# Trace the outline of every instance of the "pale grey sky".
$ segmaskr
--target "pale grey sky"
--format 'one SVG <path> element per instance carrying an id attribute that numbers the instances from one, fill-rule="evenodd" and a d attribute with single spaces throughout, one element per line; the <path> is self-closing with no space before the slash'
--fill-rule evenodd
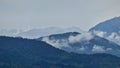
<path id="1" fill-rule="evenodd" d="M 83 30 L 87 30 L 91 27 L 97 24 L 98 23 L 103 21 L 120 15 L 120 0 L 0 0 L 0 29 L 4 28 L 7 29 L 19 29 L 23 28 L 25 29 L 29 27 L 30 28 L 35 28 L 55 26 L 62 27 L 70 27 L 75 26 L 80 28 Z"/>

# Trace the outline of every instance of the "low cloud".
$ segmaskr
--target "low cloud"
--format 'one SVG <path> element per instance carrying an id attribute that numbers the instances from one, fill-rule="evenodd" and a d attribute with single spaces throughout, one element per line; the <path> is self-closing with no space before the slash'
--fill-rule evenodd
<path id="1" fill-rule="evenodd" d="M 108 36 L 107 39 L 116 43 L 120 45 L 120 35 L 119 35 L 116 33 L 110 33 L 112 34 Z"/>
<path id="2" fill-rule="evenodd" d="M 49 37 L 45 37 L 41 40 L 53 46 L 54 47 L 64 50 L 68 52 L 83 53 L 103 53 L 109 51 L 113 50 L 111 49 L 113 48 L 106 48 L 103 46 L 95 44 L 94 46 L 94 43 L 92 49 L 89 48 L 89 45 L 88 47 L 83 45 L 78 46 L 80 45 L 76 46 L 74 45 L 70 45 L 76 43 L 83 41 L 86 41 L 82 44 L 87 44 L 85 43 L 90 42 L 88 41 L 94 38 L 94 35 L 93 34 L 89 32 L 90 33 L 86 33 L 80 34 L 76 36 L 71 35 L 68 39 L 56 39 L 58 40 L 54 39 L 49 39 Z M 111 36 L 114 37 L 114 36 L 115 35 Z M 87 50 L 91 49 L 90 50 L 90 51 Z"/>
<path id="3" fill-rule="evenodd" d="M 81 51 L 84 51 L 85 49 L 85 47 L 83 45 L 82 47 L 78 49 Z"/>
<path id="4" fill-rule="evenodd" d="M 103 46 L 95 45 L 94 44 L 92 51 L 95 52 L 104 52 L 105 51 Z"/>
<path id="5" fill-rule="evenodd" d="M 105 52 L 113 50 L 112 48 L 106 48 L 103 46 L 98 45 L 94 45 L 92 51 L 95 52 Z"/>
<path id="6" fill-rule="evenodd" d="M 53 39 L 49 39 L 49 37 L 45 37 L 41 40 L 53 46 L 54 47 L 64 50 L 70 52 L 74 52 L 78 53 L 82 51 L 82 52 L 85 51 L 86 48 L 84 46 L 78 47 L 74 46 L 76 47 L 73 46 L 72 48 L 72 45 L 69 44 L 74 43 L 82 41 L 88 41 L 92 39 L 93 37 L 94 36 L 90 33 L 83 33 L 85 34 L 80 34 L 76 36 L 70 36 L 67 41 L 67 39 L 58 39 L 60 40 Z"/>
<path id="7" fill-rule="evenodd" d="M 110 33 L 105 32 L 101 31 L 93 31 L 94 34 L 100 37 L 102 37 L 117 44 L 120 45 L 120 35 L 119 34 L 114 32 L 110 34 Z"/>
<path id="8" fill-rule="evenodd" d="M 100 37 L 106 37 L 104 36 L 108 33 L 107 32 L 99 31 L 93 31 L 94 34 Z"/>
<path id="9" fill-rule="evenodd" d="M 81 34 L 80 34 L 76 36 L 70 36 L 68 40 L 69 40 L 69 43 L 74 43 L 82 41 L 87 41 L 91 40 L 94 36 L 90 33 L 83 33 Z"/>
<path id="10" fill-rule="evenodd" d="M 54 47 L 59 48 L 60 49 L 64 47 L 68 47 L 69 49 L 69 46 L 66 40 L 60 40 L 62 41 L 58 40 L 50 40 L 49 37 L 45 37 L 41 40 L 53 46 Z"/>

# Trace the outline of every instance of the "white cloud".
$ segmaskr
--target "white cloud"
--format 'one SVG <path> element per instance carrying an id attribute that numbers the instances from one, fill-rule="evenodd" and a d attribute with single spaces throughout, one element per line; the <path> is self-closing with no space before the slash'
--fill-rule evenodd
<path id="1" fill-rule="evenodd" d="M 53 39 L 49 39 L 49 37 L 45 37 L 41 40 L 44 41 L 49 44 L 53 46 L 54 47 L 64 50 L 68 52 L 83 53 L 81 52 L 85 53 L 83 52 L 88 53 L 90 52 L 86 52 L 86 50 L 90 49 L 89 48 L 85 46 L 79 45 L 81 46 L 74 46 L 70 44 L 79 42 L 83 41 L 87 42 L 83 44 L 86 44 L 88 42 L 90 42 L 88 41 L 94 38 L 94 34 L 93 36 L 92 33 L 82 33 L 84 34 L 80 34 L 76 36 L 70 36 L 67 41 L 67 39 L 58 39 L 60 40 Z M 111 49 L 113 48 L 106 48 L 103 46 L 102 46 L 95 44 L 92 48 L 90 53 L 102 53 L 109 51 L 113 50 Z M 113 37 L 114 37 L 114 35 L 110 36 Z"/>
<path id="2" fill-rule="evenodd" d="M 81 34 L 80 34 L 76 36 L 70 36 L 68 40 L 69 40 L 69 43 L 74 43 L 82 41 L 87 41 L 91 40 L 94 36 L 90 33 L 83 33 Z"/>
<path id="3" fill-rule="evenodd" d="M 93 31 L 94 34 L 100 37 L 102 37 L 117 44 L 120 45 L 120 35 L 114 32 L 110 34 L 106 33 L 108 32 L 98 31 Z"/>
<path id="4" fill-rule="evenodd" d="M 93 33 L 100 37 L 105 37 L 106 33 L 107 32 L 99 31 L 93 31 Z"/>
<path id="5" fill-rule="evenodd" d="M 61 41 L 59 40 L 50 40 L 49 37 L 45 37 L 41 40 L 53 46 L 54 47 L 61 49 L 61 48 L 65 47 L 69 48 L 70 47 L 67 42 L 67 41 L 62 39 Z"/>
<path id="6" fill-rule="evenodd" d="M 119 34 L 112 32 L 114 33 L 110 33 L 112 34 L 108 36 L 107 39 L 116 43 L 120 45 L 120 35 L 117 35 Z"/>
<path id="7" fill-rule="evenodd" d="M 85 49 L 85 47 L 83 45 L 82 47 L 78 49 L 81 51 L 84 51 Z"/>
<path id="8" fill-rule="evenodd" d="M 92 51 L 97 53 L 110 51 L 114 49 L 111 48 L 105 48 L 104 46 L 94 45 Z"/>
<path id="9" fill-rule="evenodd" d="M 107 51 L 114 50 L 112 48 L 108 48 L 106 49 Z"/>
<path id="10" fill-rule="evenodd" d="M 104 52 L 105 51 L 103 46 L 94 45 L 92 51 L 95 52 Z"/>

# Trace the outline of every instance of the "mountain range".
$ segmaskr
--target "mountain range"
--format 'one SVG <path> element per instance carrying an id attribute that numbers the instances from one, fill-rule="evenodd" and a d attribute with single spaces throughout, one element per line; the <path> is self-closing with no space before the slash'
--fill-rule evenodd
<path id="1" fill-rule="evenodd" d="M 37 29 L 33 29 L 22 31 L 24 30 L 0 30 L 0 68 L 119 68 L 120 66 L 120 17 L 116 17 L 111 19 L 100 23 L 88 30 L 90 31 L 86 32 L 85 32 L 76 27 L 68 28 L 62 28 L 54 27 Z M 12 36 L 13 37 L 8 37 L 8 36 Z"/>
<path id="2" fill-rule="evenodd" d="M 75 27 L 64 28 L 54 27 L 49 27 L 47 28 L 41 28 L 31 29 L 23 30 L 11 29 L 7 30 L 5 29 L 1 29 L 0 31 L 0 35 L 3 36 L 7 36 L 20 37 L 33 39 L 34 38 L 38 38 L 43 36 L 47 36 L 48 35 L 61 33 L 70 32 L 85 32 L 83 31 L 79 28 Z"/>
<path id="3" fill-rule="evenodd" d="M 95 68 L 119 68 L 120 66 L 120 58 L 109 54 L 90 54 L 92 55 L 82 54 L 68 53 L 59 49 L 56 48 L 44 42 L 35 40 L 33 39 L 29 39 L 17 38 L 1 36 L 0 37 L 0 68 L 90 68 L 88 67 Z"/>
<path id="4" fill-rule="evenodd" d="M 40 40 L 45 42 L 57 48 L 64 50 L 68 52 L 72 52 L 80 54 L 89 54 L 102 53 L 106 53 L 118 56 L 120 56 L 120 46 L 117 44 L 101 37 L 95 35 L 91 33 L 85 33 L 71 32 L 67 32 L 69 33 L 58 34 L 47 36 L 39 38 L 36 40 Z"/>

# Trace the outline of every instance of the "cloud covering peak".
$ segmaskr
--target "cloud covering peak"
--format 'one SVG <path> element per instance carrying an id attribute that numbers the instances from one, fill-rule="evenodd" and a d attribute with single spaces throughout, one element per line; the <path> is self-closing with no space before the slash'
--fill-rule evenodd
<path id="1" fill-rule="evenodd" d="M 74 43 L 84 41 L 88 41 L 92 39 L 93 38 L 95 37 L 91 34 L 93 33 L 88 32 L 90 33 L 83 33 L 76 36 L 70 36 L 68 40 L 69 40 L 70 43 Z"/>

